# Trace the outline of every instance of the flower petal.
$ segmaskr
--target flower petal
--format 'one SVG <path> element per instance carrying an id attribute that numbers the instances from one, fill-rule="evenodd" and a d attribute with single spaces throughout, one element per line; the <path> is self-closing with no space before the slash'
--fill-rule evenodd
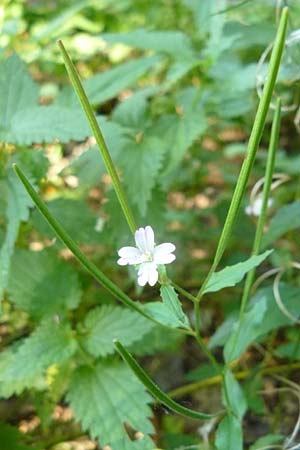
<path id="1" fill-rule="evenodd" d="M 156 283 L 158 279 L 158 273 L 157 268 L 155 263 L 151 262 L 147 262 L 142 264 L 141 265 L 138 272 L 138 284 L 141 286 L 145 286 L 146 283 L 149 283 L 150 286 L 154 286 Z"/>
<path id="2" fill-rule="evenodd" d="M 176 257 L 174 254 L 170 253 L 168 254 L 164 254 L 156 256 L 155 254 L 154 258 L 154 262 L 157 264 L 169 264 L 173 262 L 176 258 Z"/>
<path id="3" fill-rule="evenodd" d="M 118 251 L 118 255 L 121 257 L 126 258 L 132 258 L 140 256 L 140 250 L 135 247 L 127 246 L 128 247 L 123 247 Z"/>
<path id="4" fill-rule="evenodd" d="M 123 266 L 127 265 L 129 264 L 128 259 L 123 258 L 119 258 L 117 261 L 117 264 Z"/>
<path id="5" fill-rule="evenodd" d="M 168 254 L 175 251 L 176 248 L 174 244 L 170 243 L 164 243 L 159 245 L 154 248 L 154 256 L 159 256 L 163 255 Z"/>
<path id="6" fill-rule="evenodd" d="M 154 248 L 154 232 L 151 226 L 146 226 L 145 229 L 146 240 L 147 242 L 148 251 L 152 252 Z"/>
<path id="7" fill-rule="evenodd" d="M 151 226 L 147 226 L 146 228 L 139 228 L 135 233 L 135 238 L 136 246 L 144 253 L 148 252 L 152 252 L 154 247 L 154 234 L 153 230 Z"/>

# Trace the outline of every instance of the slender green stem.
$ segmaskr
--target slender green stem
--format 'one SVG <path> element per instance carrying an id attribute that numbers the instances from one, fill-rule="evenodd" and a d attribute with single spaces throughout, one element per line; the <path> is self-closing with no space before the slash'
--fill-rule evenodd
<path id="1" fill-rule="evenodd" d="M 278 147 L 279 134 L 280 130 L 281 102 L 278 98 L 277 102 L 272 125 L 270 142 L 269 146 L 264 185 L 262 197 L 262 206 L 256 229 L 254 241 L 251 256 L 258 255 L 261 249 L 261 246 L 266 216 L 268 200 L 271 186 L 275 163 L 276 152 Z M 248 272 L 245 283 L 243 292 L 240 310 L 240 322 L 242 318 L 248 301 L 255 274 L 255 267 L 252 270 Z"/>
<path id="2" fill-rule="evenodd" d="M 221 369 L 222 370 L 218 362 L 211 351 L 209 349 L 205 343 L 202 338 L 199 334 L 195 333 L 194 337 L 195 337 L 196 340 L 200 347 L 206 355 L 214 367 L 221 373 Z"/>
<path id="3" fill-rule="evenodd" d="M 172 280 L 169 279 L 169 281 L 176 290 L 185 297 L 193 302 L 196 302 L 197 300 L 198 299 L 183 288 L 181 287 Z"/>
<path id="4" fill-rule="evenodd" d="M 35 190 L 21 169 L 14 163 L 14 170 L 35 204 L 41 213 L 59 238 L 81 263 L 89 273 L 109 291 L 115 298 L 123 303 L 130 308 L 136 311 L 153 322 L 158 323 L 150 316 L 135 302 L 129 297 L 102 272 L 98 269 L 96 265 L 89 261 L 72 238 L 68 234 L 61 224 L 57 221 Z"/>
<path id="5" fill-rule="evenodd" d="M 90 126 L 95 138 L 107 170 L 111 178 L 116 194 L 125 217 L 132 233 L 134 233 L 137 227 L 133 214 L 120 181 L 114 164 L 96 118 L 92 107 L 85 92 L 78 73 L 61 40 L 59 40 L 58 45 L 61 51 L 64 61 L 70 80 L 77 95 L 88 120 Z"/>
<path id="6" fill-rule="evenodd" d="M 209 419 L 221 413 L 220 412 L 216 414 L 208 414 L 199 412 L 185 407 L 174 401 L 155 384 L 144 370 L 132 356 L 123 346 L 118 340 L 114 340 L 114 344 L 116 349 L 124 360 L 132 370 L 138 378 L 155 398 L 161 403 L 177 413 L 186 417 L 201 420 Z"/>
<path id="7" fill-rule="evenodd" d="M 212 266 L 198 293 L 197 297 L 199 302 L 203 294 L 206 286 L 211 276 L 216 269 L 222 257 L 228 243 L 247 184 L 257 151 L 262 134 L 273 91 L 279 68 L 281 58 L 284 46 L 288 15 L 288 8 L 284 8 L 281 17 L 272 52 L 265 84 L 256 115 L 254 123 L 250 136 L 246 156 L 241 169 L 238 180 L 227 215 L 218 244 Z"/>

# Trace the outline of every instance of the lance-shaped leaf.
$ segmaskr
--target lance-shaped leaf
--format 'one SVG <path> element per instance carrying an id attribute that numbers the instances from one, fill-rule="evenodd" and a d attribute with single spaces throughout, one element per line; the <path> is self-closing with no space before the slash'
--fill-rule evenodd
<path id="1" fill-rule="evenodd" d="M 211 292 L 216 292 L 224 288 L 234 286 L 241 281 L 246 274 L 248 272 L 255 267 L 256 267 L 268 257 L 272 250 L 269 250 L 260 255 L 253 256 L 243 262 L 235 264 L 236 265 L 226 267 L 226 268 L 218 272 L 213 273 L 205 288 L 204 293 Z"/>

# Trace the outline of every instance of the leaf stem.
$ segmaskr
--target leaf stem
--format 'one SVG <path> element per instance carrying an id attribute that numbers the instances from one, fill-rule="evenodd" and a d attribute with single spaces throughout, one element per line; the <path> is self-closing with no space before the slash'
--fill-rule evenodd
<path id="1" fill-rule="evenodd" d="M 271 99 L 279 68 L 281 58 L 284 46 L 288 15 L 288 9 L 286 6 L 282 11 L 281 17 L 274 44 L 272 52 L 265 84 L 259 104 L 248 144 L 247 153 L 241 169 L 237 183 L 226 218 L 211 268 L 197 295 L 198 301 L 200 301 L 204 293 L 205 288 L 211 276 L 215 271 L 221 259 L 226 248 L 234 226 L 237 215 L 247 184 L 257 151 L 264 127 Z"/>
<path id="2" fill-rule="evenodd" d="M 62 54 L 64 61 L 70 80 L 77 95 L 95 138 L 107 170 L 110 176 L 118 199 L 121 207 L 130 229 L 133 235 L 137 227 L 132 211 L 130 207 L 124 190 L 122 186 L 114 164 L 103 136 L 92 107 L 89 101 L 86 93 L 80 80 L 80 78 L 76 68 L 66 50 L 61 40 L 59 40 L 58 45 Z"/>
<path id="3" fill-rule="evenodd" d="M 114 340 L 114 344 L 117 350 L 121 356 L 138 378 L 155 398 L 160 402 L 175 412 L 186 417 L 201 420 L 210 419 L 216 416 L 221 413 L 213 414 L 208 414 L 199 412 L 185 407 L 176 402 L 165 393 L 153 382 L 149 376 L 144 370 L 132 356 L 123 346 L 118 340 Z"/>

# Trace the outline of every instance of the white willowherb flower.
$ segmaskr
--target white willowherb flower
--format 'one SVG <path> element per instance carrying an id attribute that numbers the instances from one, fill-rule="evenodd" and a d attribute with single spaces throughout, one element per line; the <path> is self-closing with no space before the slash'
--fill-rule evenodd
<path id="1" fill-rule="evenodd" d="M 251 216 L 259 217 L 261 212 L 262 206 L 262 202 L 263 200 L 261 196 L 259 196 L 253 201 L 252 205 L 251 202 L 245 209 L 246 214 L 250 216 L 253 215 Z M 269 208 L 271 207 L 273 203 L 273 199 L 271 198 L 269 198 L 267 203 L 267 207 Z"/>
<path id="2" fill-rule="evenodd" d="M 173 253 L 175 250 L 175 246 L 171 243 L 164 243 L 159 245 L 155 245 L 154 238 L 154 233 L 151 226 L 147 226 L 144 228 L 139 228 L 135 233 L 135 239 L 136 247 L 122 247 L 118 252 L 119 258 L 117 262 L 120 266 L 131 265 L 138 265 L 138 284 L 141 286 L 145 286 L 148 282 L 150 286 L 154 286 L 158 280 L 158 275 L 157 266 L 161 264 L 168 264 L 174 261 L 176 257 Z"/>

